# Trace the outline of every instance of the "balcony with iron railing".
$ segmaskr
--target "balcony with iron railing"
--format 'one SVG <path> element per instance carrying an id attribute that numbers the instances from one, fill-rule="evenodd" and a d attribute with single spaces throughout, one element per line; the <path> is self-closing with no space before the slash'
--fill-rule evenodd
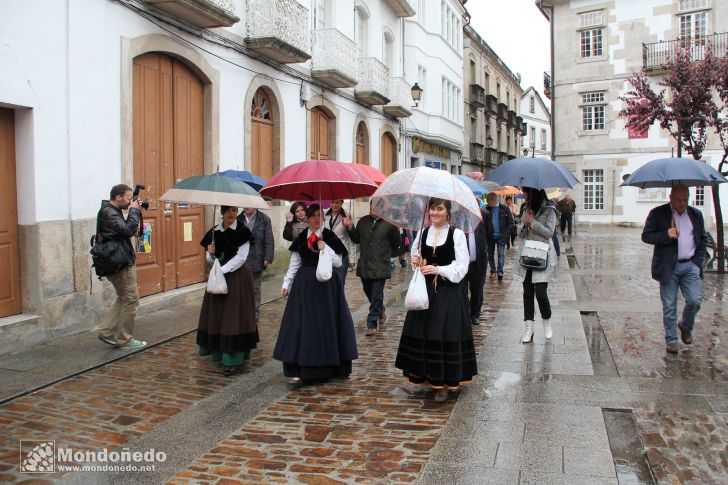
<path id="1" fill-rule="evenodd" d="M 714 56 L 718 58 L 724 58 L 728 57 L 728 32 L 724 32 L 698 37 L 694 37 L 687 39 L 679 39 L 643 44 L 643 68 L 647 70 L 659 70 L 667 68 L 674 58 L 678 49 L 685 48 L 689 50 L 692 60 L 697 61 L 704 59 L 709 45 Z"/>
<path id="2" fill-rule="evenodd" d="M 303 62 L 311 58 L 310 33 L 308 24 L 309 10 L 295 0 L 248 0 L 246 37 L 245 44 L 248 49 L 255 51 L 281 63 L 296 63 Z"/>
<path id="3" fill-rule="evenodd" d="M 525 133 L 523 129 L 523 120 L 522 116 L 518 115 L 519 116 L 516 116 L 515 124 L 516 122 L 515 128 L 518 133 L 522 135 L 526 134 Z"/>
<path id="4" fill-rule="evenodd" d="M 550 73 L 546 72 L 544 72 L 543 85 L 544 83 L 544 95 L 549 99 L 551 99 L 552 91 L 552 81 Z"/>
<path id="5" fill-rule="evenodd" d="M 358 81 L 355 91 L 355 96 L 358 100 L 370 105 L 384 105 L 389 103 L 389 68 L 383 63 L 377 59 L 372 57 L 360 58 L 357 60 L 358 68 Z"/>
<path id="6" fill-rule="evenodd" d="M 470 105 L 476 108 L 481 108 L 485 107 L 485 91 L 484 87 L 476 83 L 472 83 L 470 86 L 470 95 L 469 99 Z"/>
<path id="7" fill-rule="evenodd" d="M 412 115 L 411 106 L 412 98 L 410 85 L 402 77 L 390 77 L 390 83 L 389 92 L 390 102 L 382 108 L 388 115 L 396 117 L 408 117 Z"/>
<path id="8" fill-rule="evenodd" d="M 485 162 L 485 148 L 483 144 L 476 142 L 470 142 L 470 160 L 474 162 Z"/>
<path id="9" fill-rule="evenodd" d="M 486 115 L 495 116 L 498 111 L 498 106 L 497 98 L 493 95 L 490 94 L 485 96 L 485 111 Z"/>
<path id="10" fill-rule="evenodd" d="M 497 151 L 494 147 L 487 147 L 485 151 L 485 161 L 487 166 L 493 167 L 497 166 L 497 162 L 498 158 Z"/>
<path id="11" fill-rule="evenodd" d="M 497 117 L 498 121 L 505 122 L 507 122 L 508 118 L 507 111 L 508 113 L 508 106 L 504 103 L 498 103 L 497 108 L 498 108 L 497 113 Z"/>
<path id="12" fill-rule="evenodd" d="M 358 76 L 356 59 L 353 55 L 356 51 L 356 44 L 339 30 L 335 29 L 318 29 L 312 31 L 312 48 L 311 75 L 318 80 L 336 88 L 352 87 L 356 85 Z"/>
<path id="13" fill-rule="evenodd" d="M 229 27 L 240 21 L 236 11 L 234 0 L 140 0 L 144 3 L 151 6 L 156 9 L 190 23 L 200 28 L 225 27 Z"/>
<path id="14" fill-rule="evenodd" d="M 515 111 L 511 110 L 508 110 L 507 115 L 507 126 L 510 128 L 515 128 L 517 127 L 516 122 L 516 115 Z"/>
<path id="15" fill-rule="evenodd" d="M 393 11 L 396 16 L 401 17 L 410 17 L 415 15 L 416 11 L 415 7 L 414 0 L 385 0 L 385 2 Z"/>

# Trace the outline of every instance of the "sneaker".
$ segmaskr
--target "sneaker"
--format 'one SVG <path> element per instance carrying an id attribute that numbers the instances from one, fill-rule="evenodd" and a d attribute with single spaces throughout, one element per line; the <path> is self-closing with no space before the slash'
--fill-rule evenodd
<path id="1" fill-rule="evenodd" d="M 119 348 L 139 348 L 143 347 L 147 345 L 147 343 L 148 342 L 139 340 L 132 338 L 128 343 L 120 345 L 117 344 Z"/>
<path id="2" fill-rule="evenodd" d="M 118 345 L 118 341 L 113 337 L 104 337 L 100 335 L 97 337 L 103 342 L 107 344 L 112 346 L 116 346 Z"/>
<path id="3" fill-rule="evenodd" d="M 301 377 L 293 377 L 288 379 L 288 384 L 293 385 L 300 385 L 302 382 L 300 378 Z"/>

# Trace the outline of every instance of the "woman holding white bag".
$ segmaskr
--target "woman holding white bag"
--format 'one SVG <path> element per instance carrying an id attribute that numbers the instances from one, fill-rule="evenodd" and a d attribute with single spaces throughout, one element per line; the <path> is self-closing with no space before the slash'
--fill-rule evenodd
<path id="1" fill-rule="evenodd" d="M 429 386 L 436 391 L 435 402 L 445 402 L 449 390 L 456 390 L 468 382 L 478 373 L 467 297 L 460 284 L 467 273 L 470 260 L 466 237 L 462 230 L 450 226 L 451 201 L 432 197 L 429 203 L 429 217 L 431 225 L 419 233 L 411 247 L 411 264 L 424 274 L 429 302 L 426 310 L 412 310 L 407 312 L 395 364 L 412 384 Z"/>
<path id="2" fill-rule="evenodd" d="M 553 332 L 550 320 L 552 313 L 547 291 L 549 281 L 555 271 L 557 257 L 552 239 L 559 217 L 556 208 L 549 202 L 545 191 L 527 187 L 522 187 L 525 199 L 523 210 L 522 223 L 518 236 L 521 242 L 519 250 L 519 261 L 513 271 L 513 280 L 523 282 L 523 295 L 525 330 L 522 339 L 522 343 L 529 343 L 533 341 L 535 312 L 534 295 L 538 304 L 544 327 L 544 334 L 546 341 L 552 338 Z M 538 269 L 538 258 L 546 258 L 542 269 Z M 542 251 L 539 246 L 543 247 Z"/>
<path id="3" fill-rule="evenodd" d="M 252 275 L 245 262 L 248 256 L 252 234 L 244 225 L 237 222 L 238 209 L 235 207 L 221 206 L 223 221 L 205 235 L 200 243 L 206 250 L 207 263 L 217 262 L 221 266 L 227 288 L 227 294 L 205 293 L 201 307 L 196 341 L 201 356 L 211 355 L 213 362 L 222 362 L 225 376 L 231 375 L 250 358 L 251 350 L 257 347 L 258 334 L 255 316 L 255 305 Z"/>
<path id="4" fill-rule="evenodd" d="M 307 209 L 309 227 L 294 240 L 290 247 L 291 259 L 288 271 L 285 275 L 281 293 L 288 298 L 273 356 L 277 360 L 282 360 L 284 373 L 292 384 L 321 382 L 331 378 L 347 378 L 351 372 L 353 360 L 358 357 L 354 325 L 344 293 L 344 287 L 339 272 L 331 269 L 340 267 L 343 259 L 348 253 L 340 239 L 330 230 L 322 227 L 320 205 L 314 204 Z"/>

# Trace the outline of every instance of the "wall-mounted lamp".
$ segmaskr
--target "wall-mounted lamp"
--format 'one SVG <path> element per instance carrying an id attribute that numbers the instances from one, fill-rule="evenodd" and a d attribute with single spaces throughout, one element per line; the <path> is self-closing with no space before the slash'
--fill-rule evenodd
<path id="1" fill-rule="evenodd" d="M 412 107 L 418 107 L 418 104 L 421 99 L 422 94 L 424 90 L 420 87 L 419 87 L 418 83 L 415 83 L 411 88 L 411 94 L 412 98 L 415 103 L 416 104 Z"/>

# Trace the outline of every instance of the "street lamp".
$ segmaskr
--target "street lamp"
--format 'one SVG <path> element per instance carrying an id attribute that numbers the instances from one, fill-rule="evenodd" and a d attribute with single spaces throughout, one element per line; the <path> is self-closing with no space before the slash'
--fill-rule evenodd
<path id="1" fill-rule="evenodd" d="M 528 148 L 524 148 L 523 151 L 523 153 L 524 157 L 528 156 L 529 151 Z"/>
<path id="2" fill-rule="evenodd" d="M 491 147 L 493 143 L 493 139 L 489 134 L 486 139 L 486 143 L 489 150 L 488 151 L 488 155 L 487 160 L 490 165 L 493 166 L 492 159 L 491 161 L 492 154 L 490 150 Z"/>
<path id="3" fill-rule="evenodd" d="M 415 105 L 412 107 L 418 107 L 418 104 L 421 99 L 422 93 L 423 93 L 423 89 L 419 86 L 417 82 L 411 87 L 411 94 L 412 98 L 415 102 Z"/>

